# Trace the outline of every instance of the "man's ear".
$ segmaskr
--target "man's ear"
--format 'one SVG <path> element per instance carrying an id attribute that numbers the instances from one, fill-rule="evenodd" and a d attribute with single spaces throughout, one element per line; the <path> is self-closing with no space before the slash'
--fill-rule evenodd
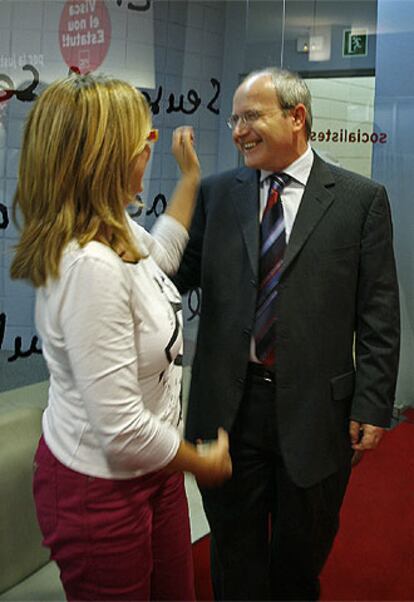
<path id="1" fill-rule="evenodd" d="M 306 128 L 306 110 L 305 106 L 301 103 L 299 103 L 291 110 L 291 114 L 293 122 L 293 126 L 294 130 L 299 132 L 302 129 Z"/>

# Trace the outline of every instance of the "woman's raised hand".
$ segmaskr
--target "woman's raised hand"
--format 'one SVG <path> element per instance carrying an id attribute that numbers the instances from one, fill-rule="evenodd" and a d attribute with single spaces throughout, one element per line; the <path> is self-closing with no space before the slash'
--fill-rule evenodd
<path id="1" fill-rule="evenodd" d="M 183 175 L 191 177 L 198 181 L 200 180 L 200 166 L 197 154 L 194 145 L 194 131 L 192 127 L 188 126 L 181 126 L 174 130 L 172 138 L 172 151 L 175 158 Z"/>

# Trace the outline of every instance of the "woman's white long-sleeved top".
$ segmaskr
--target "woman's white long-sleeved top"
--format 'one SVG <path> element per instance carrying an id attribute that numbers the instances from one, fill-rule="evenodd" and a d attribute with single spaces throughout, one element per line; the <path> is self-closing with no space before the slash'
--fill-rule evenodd
<path id="1" fill-rule="evenodd" d="M 166 274 L 176 272 L 189 235 L 182 225 L 169 216 L 160 216 L 151 234 L 130 220 L 140 251 L 148 255 L 135 264 L 125 262 L 109 247 L 94 241 L 82 248 L 75 242 L 69 243 L 62 258 L 59 278 L 38 289 L 36 300 L 36 324 L 42 340 L 43 351 L 50 373 L 49 401 L 43 417 L 43 432 L 47 444 L 58 460 L 71 469 L 91 476 L 107 478 L 132 478 L 161 468 L 173 460 L 180 442 L 182 331 L 181 297 Z"/>

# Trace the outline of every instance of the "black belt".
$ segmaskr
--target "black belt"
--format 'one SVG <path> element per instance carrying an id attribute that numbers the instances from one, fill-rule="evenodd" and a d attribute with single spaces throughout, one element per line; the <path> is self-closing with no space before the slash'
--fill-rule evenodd
<path id="1" fill-rule="evenodd" d="M 247 375 L 254 378 L 259 379 L 265 382 L 271 383 L 275 384 L 275 375 L 273 371 L 268 369 L 262 364 L 257 363 L 253 362 L 249 362 L 248 365 Z"/>

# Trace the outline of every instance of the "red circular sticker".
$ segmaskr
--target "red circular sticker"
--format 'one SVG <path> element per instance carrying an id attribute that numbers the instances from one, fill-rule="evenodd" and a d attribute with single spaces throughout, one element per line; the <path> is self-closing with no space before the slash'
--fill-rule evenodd
<path id="1" fill-rule="evenodd" d="M 60 19 L 59 28 L 59 40 L 61 52 L 64 60 L 67 65 L 82 74 L 95 70 L 101 65 L 105 58 L 110 44 L 111 30 L 111 24 L 107 8 L 103 0 L 66 0 Z"/>

